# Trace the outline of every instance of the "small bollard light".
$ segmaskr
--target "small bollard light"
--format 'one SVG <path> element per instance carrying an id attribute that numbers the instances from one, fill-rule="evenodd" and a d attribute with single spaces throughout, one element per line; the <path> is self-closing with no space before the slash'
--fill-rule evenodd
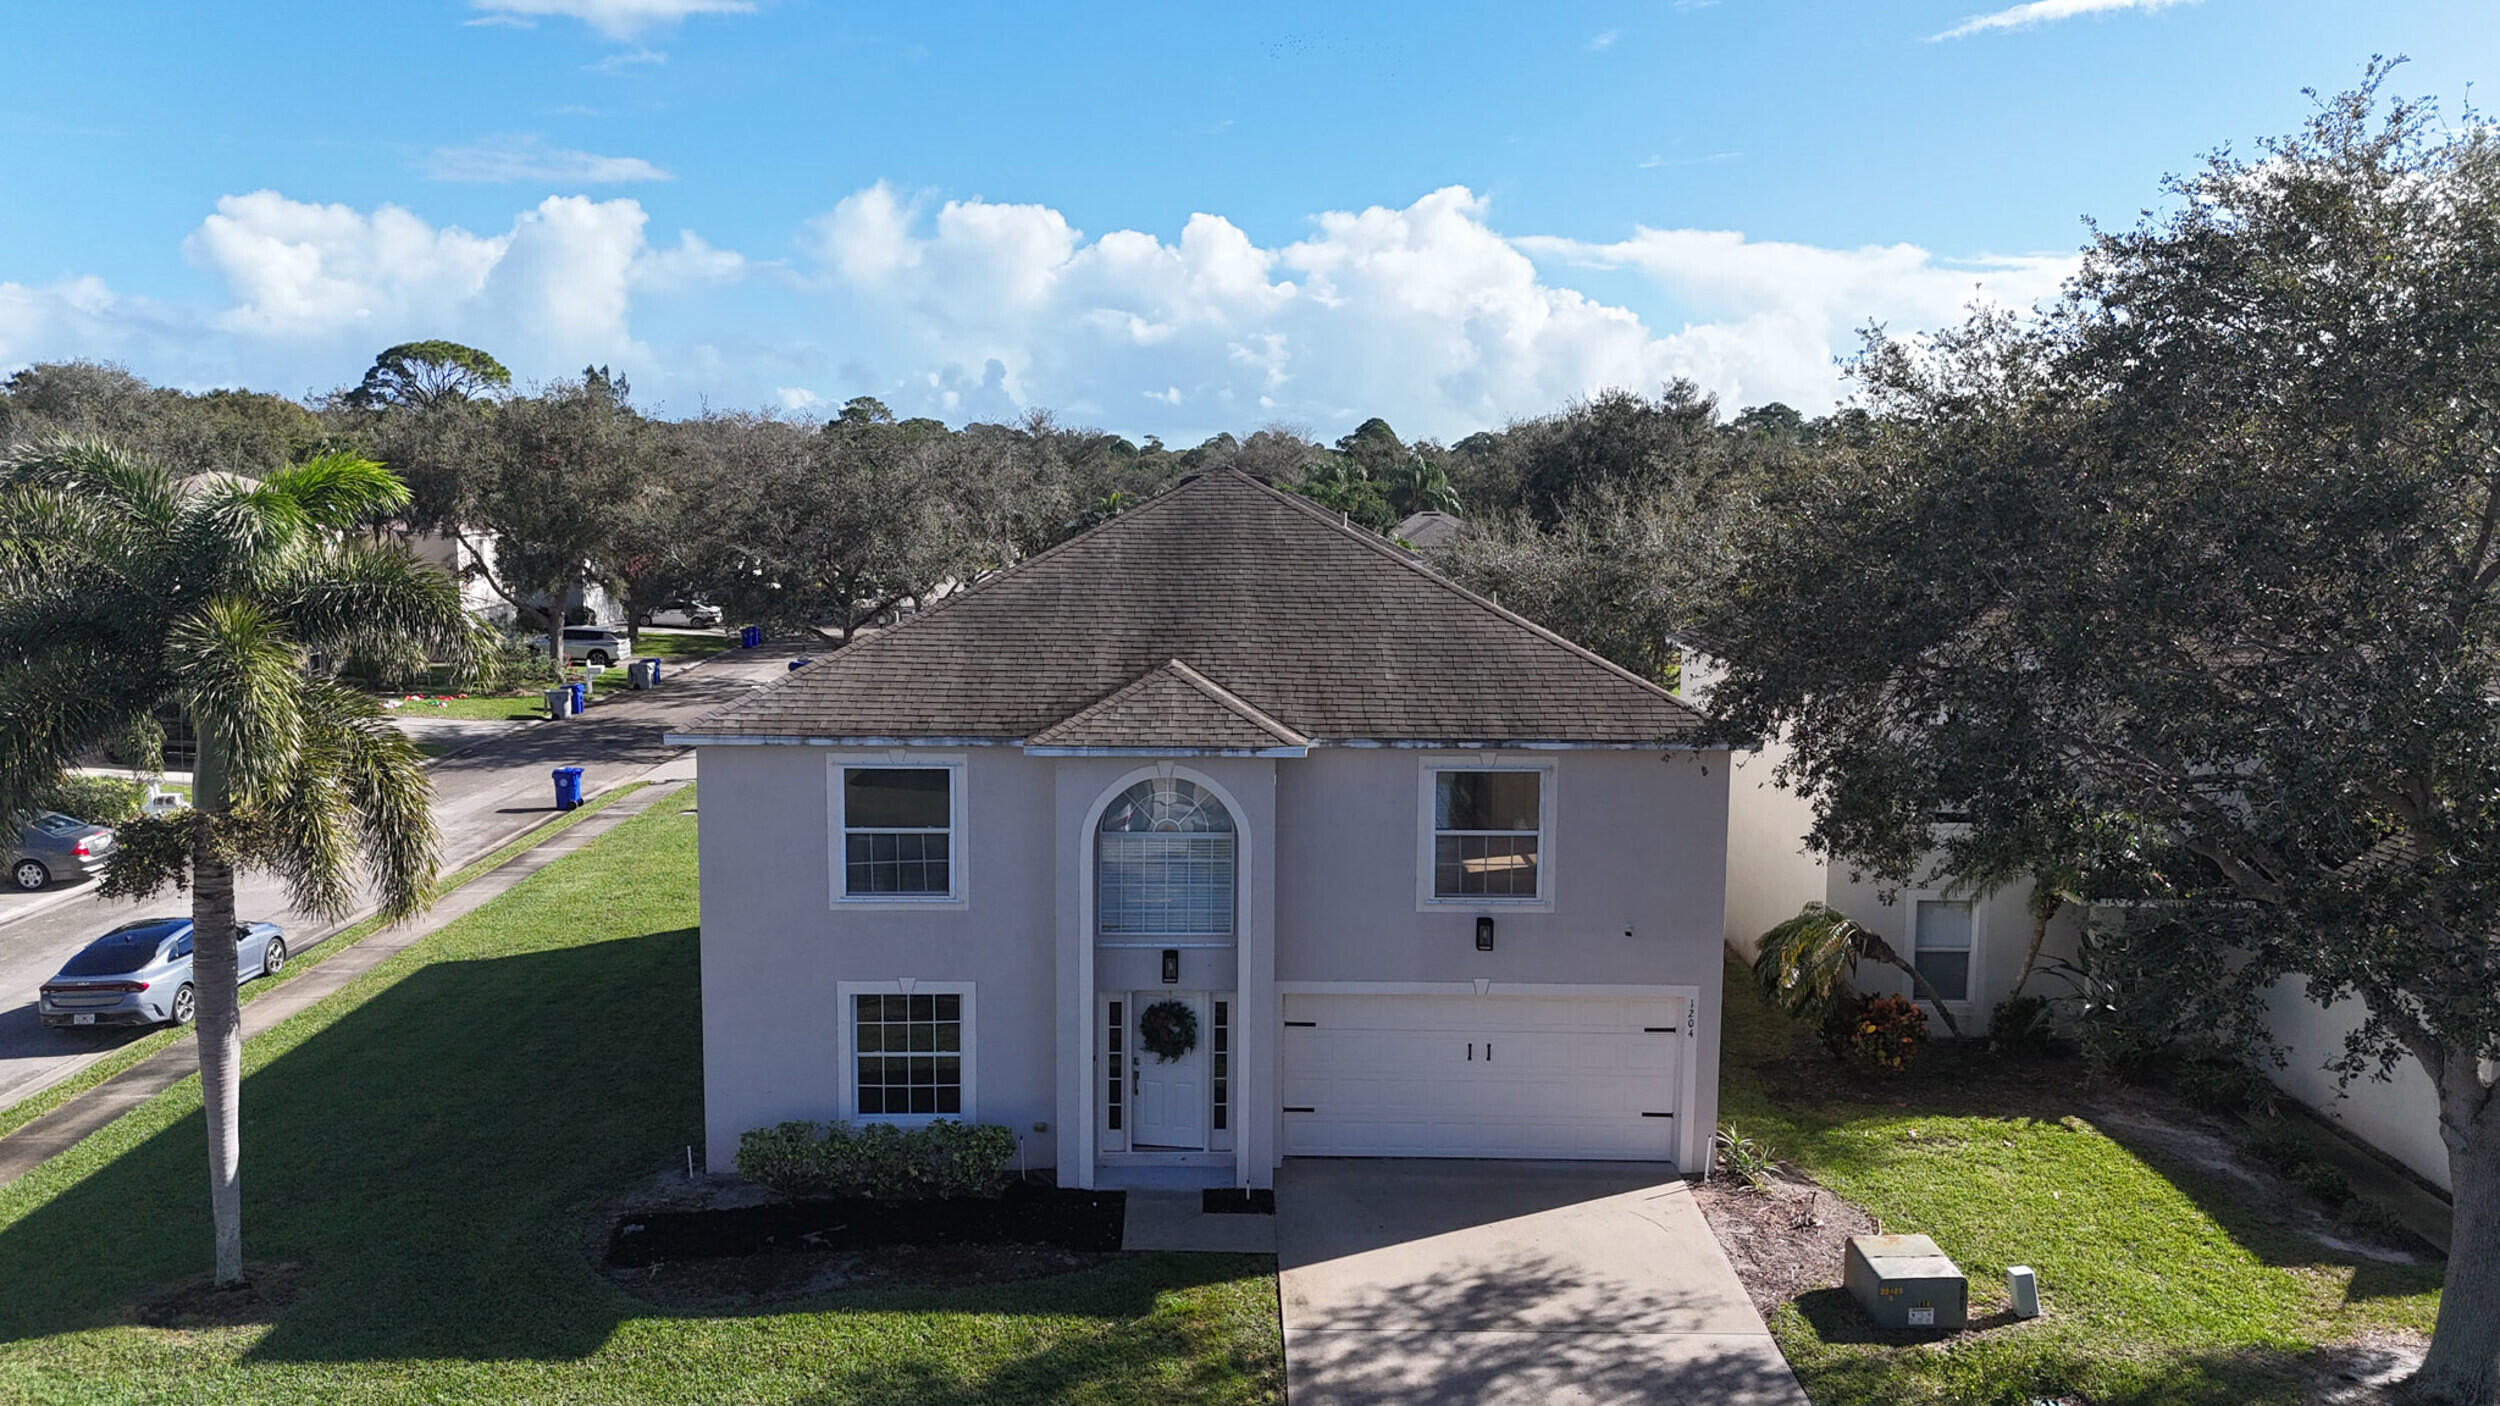
<path id="1" fill-rule="evenodd" d="M 2028 1319 L 2039 1317 L 2041 1313 L 2035 1272 L 2030 1266 L 2009 1266 L 2007 1273 L 2009 1295 L 2012 1311 L 2017 1318 Z"/>

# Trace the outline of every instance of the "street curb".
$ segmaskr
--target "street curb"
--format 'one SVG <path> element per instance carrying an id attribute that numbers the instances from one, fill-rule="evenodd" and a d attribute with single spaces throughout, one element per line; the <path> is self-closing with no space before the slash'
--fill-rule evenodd
<path id="1" fill-rule="evenodd" d="M 100 881 L 86 878 L 73 885 L 55 890 L 19 909 L 0 916 L 0 928 L 24 919 L 39 915 L 66 904 L 73 899 L 91 895 Z"/>

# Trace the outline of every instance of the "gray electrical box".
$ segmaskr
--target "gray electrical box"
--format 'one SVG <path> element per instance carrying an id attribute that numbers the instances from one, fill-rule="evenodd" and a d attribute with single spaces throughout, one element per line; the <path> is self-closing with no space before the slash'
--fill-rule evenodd
<path id="1" fill-rule="evenodd" d="M 1879 1327 L 1897 1330 L 1955 1331 L 1967 1326 L 1967 1282 L 1965 1276 L 1928 1236 L 1922 1235 L 1851 1236 L 1847 1243 L 1843 1285 Z"/>

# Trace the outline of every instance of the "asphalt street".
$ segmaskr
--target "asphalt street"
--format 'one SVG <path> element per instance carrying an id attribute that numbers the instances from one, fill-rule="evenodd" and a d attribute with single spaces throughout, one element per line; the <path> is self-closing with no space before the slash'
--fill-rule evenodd
<path id="1" fill-rule="evenodd" d="M 757 652 L 732 650 L 698 666 L 664 670 L 661 689 L 637 693 L 617 688 L 580 717 L 559 722 L 522 723 L 432 767 L 446 873 L 496 848 L 521 830 L 554 814 L 552 768 L 581 765 L 586 795 L 633 778 L 679 754 L 661 741 L 663 734 L 784 674 L 789 658 L 806 651 L 796 644 L 768 644 Z M 187 895 L 165 892 L 146 902 L 105 901 L 88 886 L 72 893 L 12 894 L 0 906 L 0 1107 L 32 1094 L 144 1032 L 125 1030 L 46 1030 L 35 1013 L 37 990 L 78 947 L 122 921 L 158 914 L 188 914 Z M 293 910 L 276 880 L 252 873 L 238 883 L 238 915 L 281 923 L 298 953 L 339 926 L 317 915 Z"/>

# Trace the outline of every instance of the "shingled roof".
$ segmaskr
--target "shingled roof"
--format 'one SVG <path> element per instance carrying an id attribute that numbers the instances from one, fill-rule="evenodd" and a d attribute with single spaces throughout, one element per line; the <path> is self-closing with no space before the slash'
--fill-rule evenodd
<path id="1" fill-rule="evenodd" d="M 1390 545 L 1301 499 L 1230 469 L 1198 477 L 925 611 L 906 623 L 841 650 L 684 729 L 688 738 L 1022 743 L 1037 749 L 1271 752 L 1332 743 L 1657 745 L 1690 737 L 1701 720 L 1683 700 L 1442 577 Z"/>

